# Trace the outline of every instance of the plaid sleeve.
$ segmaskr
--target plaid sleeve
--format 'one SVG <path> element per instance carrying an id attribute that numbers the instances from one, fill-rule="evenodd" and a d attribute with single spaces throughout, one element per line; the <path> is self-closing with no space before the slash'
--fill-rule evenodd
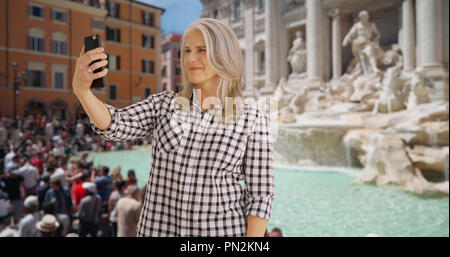
<path id="1" fill-rule="evenodd" d="M 151 135 L 152 132 L 164 108 L 168 106 L 167 101 L 167 91 L 160 93 L 151 95 L 141 101 L 124 108 L 118 109 L 108 104 L 106 104 L 112 119 L 110 126 L 103 130 L 96 127 L 94 123 L 90 120 L 90 127 L 105 140 L 120 141 L 133 140 Z"/>
<path id="2" fill-rule="evenodd" d="M 246 216 L 250 215 L 260 217 L 269 220 L 274 196 L 273 156 L 273 149 L 271 139 L 270 124 L 268 119 L 262 112 L 258 112 L 255 124 L 253 127 L 252 132 L 247 142 L 247 147 L 243 162 L 245 181 L 245 193 L 247 197 L 247 207 Z"/>

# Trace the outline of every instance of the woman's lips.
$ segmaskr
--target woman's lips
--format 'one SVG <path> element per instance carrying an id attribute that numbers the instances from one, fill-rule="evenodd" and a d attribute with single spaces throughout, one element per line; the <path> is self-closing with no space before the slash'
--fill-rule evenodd
<path id="1" fill-rule="evenodd" d="M 203 69 L 198 67 L 194 67 L 189 69 L 192 71 L 197 70 L 201 70 Z"/>

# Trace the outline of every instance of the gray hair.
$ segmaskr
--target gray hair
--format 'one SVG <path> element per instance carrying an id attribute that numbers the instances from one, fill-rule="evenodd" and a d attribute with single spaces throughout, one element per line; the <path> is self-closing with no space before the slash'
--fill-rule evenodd
<path id="1" fill-rule="evenodd" d="M 194 86 L 188 79 L 184 62 L 186 40 L 189 34 L 194 30 L 201 32 L 205 40 L 207 61 L 209 66 L 216 72 L 219 77 L 219 83 L 217 91 L 217 96 L 221 103 L 223 113 L 225 112 L 226 98 L 230 96 L 233 100 L 237 97 L 243 98 L 242 92 L 243 82 L 243 58 L 237 37 L 231 28 L 221 21 L 210 18 L 202 18 L 193 22 L 184 33 L 181 46 L 181 62 L 182 80 L 183 88 L 181 92 L 177 95 L 189 99 L 192 93 Z"/>

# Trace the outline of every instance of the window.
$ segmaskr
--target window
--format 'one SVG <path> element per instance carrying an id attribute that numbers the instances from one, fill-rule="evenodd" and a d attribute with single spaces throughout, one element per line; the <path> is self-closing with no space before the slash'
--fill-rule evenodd
<path id="1" fill-rule="evenodd" d="M 110 54 L 109 56 L 108 65 L 108 69 L 113 70 L 120 70 L 120 66 L 121 60 L 119 55 Z"/>
<path id="2" fill-rule="evenodd" d="M 163 66 L 162 72 L 162 76 L 165 77 L 166 77 L 167 72 L 166 67 L 167 66 Z"/>
<path id="3" fill-rule="evenodd" d="M 142 11 L 141 14 L 142 18 L 142 22 L 144 25 L 153 26 L 153 21 L 154 17 L 153 13 L 149 12 Z"/>
<path id="4" fill-rule="evenodd" d="M 64 73 L 60 72 L 55 72 L 54 75 L 54 87 L 58 89 L 63 89 L 64 87 Z"/>
<path id="5" fill-rule="evenodd" d="M 120 5 L 117 3 L 111 1 L 107 1 L 107 6 L 106 6 L 108 11 L 107 16 L 118 18 L 120 17 Z"/>
<path id="6" fill-rule="evenodd" d="M 265 6 L 265 0 L 255 0 L 257 1 L 257 5 L 259 10 L 264 10 Z"/>
<path id="7" fill-rule="evenodd" d="M 28 38 L 28 49 L 36 51 L 41 51 L 41 52 L 45 51 L 44 46 L 44 40 L 45 39 L 36 37 L 30 36 Z"/>
<path id="8" fill-rule="evenodd" d="M 100 4 L 99 0 L 89 0 L 89 5 L 95 7 L 100 8 Z"/>
<path id="9" fill-rule="evenodd" d="M 241 8 L 240 0 L 236 1 L 235 0 L 234 7 L 234 17 L 235 19 L 239 19 L 241 16 L 241 12 L 240 14 Z"/>
<path id="10" fill-rule="evenodd" d="M 27 85 L 33 87 L 45 88 L 45 73 L 44 71 L 36 70 L 28 70 L 27 73 L 28 78 L 27 81 Z"/>
<path id="11" fill-rule="evenodd" d="M 109 99 L 112 100 L 117 100 L 117 85 L 111 85 L 113 84 L 109 85 Z"/>
<path id="12" fill-rule="evenodd" d="M 216 8 L 213 12 L 213 18 L 216 19 L 218 18 L 218 11 Z"/>
<path id="13" fill-rule="evenodd" d="M 31 17 L 35 18 L 44 19 L 45 14 L 45 10 L 44 7 L 33 4 L 30 3 L 28 6 L 28 15 Z"/>
<path id="14" fill-rule="evenodd" d="M 181 69 L 178 65 L 176 68 L 176 73 L 175 71 L 176 75 L 176 76 L 180 76 L 181 74 Z"/>
<path id="15" fill-rule="evenodd" d="M 104 21 L 103 20 L 99 20 L 94 18 L 92 18 L 92 28 L 95 29 L 99 30 L 104 31 L 105 27 Z"/>
<path id="16" fill-rule="evenodd" d="M 182 58 L 181 57 L 181 51 L 179 50 L 178 49 L 177 54 L 178 59 Z"/>
<path id="17" fill-rule="evenodd" d="M 259 60 L 260 58 L 259 63 L 259 69 L 260 71 L 264 71 L 265 69 L 265 51 L 261 51 L 260 53 L 259 51 L 259 58 L 260 56 Z"/>
<path id="18" fill-rule="evenodd" d="M 52 14 L 52 20 L 55 21 L 63 23 L 66 23 L 67 19 L 67 15 L 66 11 L 60 10 L 52 9 L 51 16 Z"/>
<path id="19" fill-rule="evenodd" d="M 145 98 L 146 98 L 152 94 L 152 88 L 145 88 L 144 91 Z"/>
<path id="20" fill-rule="evenodd" d="M 142 34 L 142 47 L 153 49 L 154 49 L 154 37 L 151 35 Z"/>
<path id="21" fill-rule="evenodd" d="M 163 83 L 163 86 L 162 91 L 166 91 L 167 89 L 167 84 L 165 83 Z"/>
<path id="22" fill-rule="evenodd" d="M 107 26 L 106 29 L 106 36 L 108 41 L 110 41 L 121 42 L 120 38 L 120 29 L 116 28 L 112 28 Z"/>
<path id="23" fill-rule="evenodd" d="M 152 60 L 147 60 L 143 59 L 141 63 L 142 67 L 142 73 L 149 73 L 154 74 L 154 61 Z"/>
<path id="24" fill-rule="evenodd" d="M 62 41 L 52 40 L 51 48 L 51 52 L 57 54 L 66 55 L 67 53 L 67 43 Z"/>

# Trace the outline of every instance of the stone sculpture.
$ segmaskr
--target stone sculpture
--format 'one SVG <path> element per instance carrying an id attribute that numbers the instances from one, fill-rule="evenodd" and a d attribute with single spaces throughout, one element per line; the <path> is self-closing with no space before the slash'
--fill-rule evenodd
<path id="1" fill-rule="evenodd" d="M 307 60 L 306 52 L 306 48 L 304 40 L 302 36 L 302 33 L 299 29 L 296 33 L 296 38 L 293 42 L 292 48 L 289 50 L 289 54 L 287 58 L 292 70 L 292 73 L 297 74 L 303 73 L 306 72 L 306 58 Z"/>
<path id="2" fill-rule="evenodd" d="M 369 15 L 367 11 L 361 11 L 359 14 L 360 21 L 353 25 L 353 26 L 345 37 L 343 43 L 344 47 L 351 43 L 352 45 L 352 52 L 357 60 L 357 66 L 358 70 L 361 70 L 363 74 L 378 73 L 377 61 L 383 56 L 383 52 L 379 45 L 380 34 L 375 24 L 369 21 Z"/>

